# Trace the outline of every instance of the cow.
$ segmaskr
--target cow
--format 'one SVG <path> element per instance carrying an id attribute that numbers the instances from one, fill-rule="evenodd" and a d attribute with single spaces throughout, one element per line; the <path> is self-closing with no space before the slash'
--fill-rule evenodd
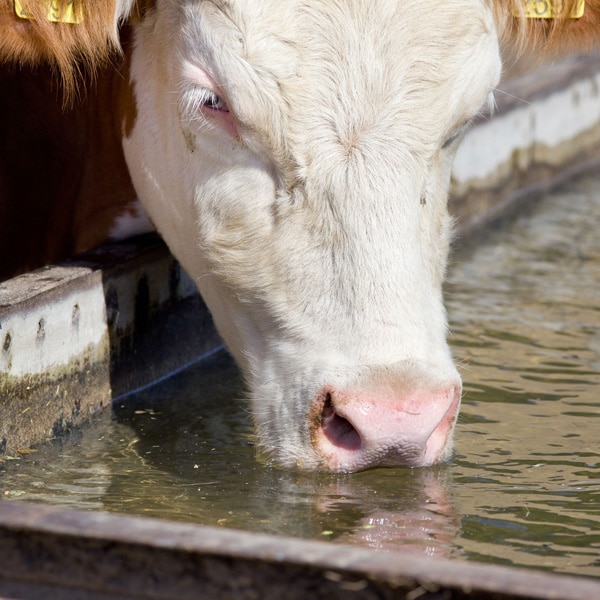
<path id="1" fill-rule="evenodd" d="M 92 24 L 91 46 L 79 45 L 77 28 L 93 17 L 90 3 L 52 2 L 64 20 L 67 10 L 84 11 L 76 23 L 58 23 L 74 37 L 73 48 L 57 44 L 41 7 L 25 24 L 8 15 L 6 1 L 0 25 L 44 42 L 48 57 L 34 43 L 26 61 L 50 60 L 64 77 L 68 97 L 73 95 L 81 61 L 96 64 L 109 60 L 118 21 L 129 19 L 121 38 L 124 56 L 119 68 L 100 67 L 77 113 L 80 122 L 98 121 L 90 130 L 94 152 L 81 163 L 88 191 L 99 180 L 100 194 L 121 196 L 125 207 L 103 220 L 105 236 L 142 229 L 152 222 L 199 289 L 228 348 L 247 378 L 259 450 L 277 465 L 311 471 L 352 472 L 376 466 L 430 466 L 448 460 L 461 399 L 461 379 L 449 350 L 442 288 L 452 235 L 447 199 L 453 154 L 474 116 L 493 104 L 493 92 L 500 78 L 504 51 L 591 37 L 599 19 L 598 1 L 588 2 L 582 17 L 580 2 L 547 3 L 536 19 L 529 12 L 544 3 L 516 5 L 502 0 L 289 0 L 189 0 L 105 1 L 105 15 Z M 14 63 L 22 51 L 0 48 L 0 59 Z M 106 170 L 119 174 L 121 193 L 106 181 Z M 138 213 L 137 198 L 150 218 Z"/>

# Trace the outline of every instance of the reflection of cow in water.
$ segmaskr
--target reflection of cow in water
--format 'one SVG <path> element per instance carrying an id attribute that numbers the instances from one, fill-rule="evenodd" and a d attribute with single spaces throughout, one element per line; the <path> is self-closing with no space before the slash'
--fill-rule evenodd
<path id="1" fill-rule="evenodd" d="M 9 70 L 3 77 L 3 140 L 0 182 L 3 256 L 15 256 L 26 268 L 110 238 L 145 229 L 150 224 L 135 202 L 136 194 L 166 242 L 199 287 L 232 354 L 243 369 L 251 391 L 257 435 L 263 451 L 284 466 L 349 472 L 377 465 L 430 465 L 449 458 L 462 385 L 446 343 L 446 320 L 441 291 L 451 231 L 446 203 L 452 156 L 472 117 L 488 104 L 500 75 L 500 45 L 516 40 L 562 40 L 567 33 L 577 39 L 596 28 L 597 6 L 587 5 L 583 18 L 528 19 L 524 8 L 510 2 L 469 0 L 398 2 L 394 0 L 202 1 L 106 2 L 90 3 L 22 1 L 16 14 L 12 0 L 0 7 L 3 62 L 54 62 L 63 75 L 72 107 L 63 114 L 45 73 Z M 101 66 L 83 101 L 74 91 L 73 82 L 82 63 L 102 64 L 116 43 L 118 21 L 131 15 L 123 40 L 125 58 L 119 69 Z M 5 267 L 5 276 L 20 269 L 17 263 Z M 568 3 L 565 17 L 579 10 Z"/>

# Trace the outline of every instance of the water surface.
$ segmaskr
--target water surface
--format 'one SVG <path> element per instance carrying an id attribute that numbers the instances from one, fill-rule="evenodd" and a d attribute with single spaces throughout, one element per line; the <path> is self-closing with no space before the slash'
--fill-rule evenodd
<path id="1" fill-rule="evenodd" d="M 491 234 L 484 244 L 460 255 L 451 269 L 446 298 L 453 330 L 451 340 L 464 380 L 465 393 L 456 435 L 456 457 L 450 464 L 430 469 L 380 469 L 352 475 L 308 475 L 275 469 L 256 460 L 247 405 L 237 371 L 226 354 L 218 354 L 173 379 L 121 401 L 66 438 L 0 463 L 0 494 L 7 498 L 145 515 L 255 531 L 357 544 L 386 551 L 402 551 L 597 576 L 600 570 L 600 178 L 586 178 L 547 198 L 500 233 Z"/>

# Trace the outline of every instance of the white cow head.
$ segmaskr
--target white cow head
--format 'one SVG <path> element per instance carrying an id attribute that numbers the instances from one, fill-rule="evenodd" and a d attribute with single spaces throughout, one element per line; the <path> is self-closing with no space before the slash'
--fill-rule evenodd
<path id="1" fill-rule="evenodd" d="M 447 322 L 441 292 L 452 227 L 446 208 L 451 160 L 463 130 L 488 100 L 499 78 L 500 62 L 494 18 L 486 0 L 290 0 L 161 0 L 136 28 L 131 70 L 137 111 L 134 128 L 123 142 L 136 189 L 162 235 L 199 287 L 228 346 L 248 378 L 259 445 L 279 464 L 312 470 L 353 471 L 376 465 L 429 465 L 449 458 L 452 434 L 460 403 L 461 384 L 446 341 Z"/>

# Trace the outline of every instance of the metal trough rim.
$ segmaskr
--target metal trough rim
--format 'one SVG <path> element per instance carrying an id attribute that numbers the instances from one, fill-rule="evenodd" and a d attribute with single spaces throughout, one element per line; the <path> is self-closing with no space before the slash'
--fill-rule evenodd
<path id="1" fill-rule="evenodd" d="M 459 598 L 555 600 L 594 600 L 600 598 L 600 580 L 584 577 L 560 575 L 510 567 L 472 563 L 448 559 L 416 557 L 404 552 L 385 553 L 334 543 L 297 539 L 103 512 L 91 512 L 2 500 L 0 506 L 0 595 L 18 587 L 61 587 L 62 593 L 52 596 L 11 595 L 10 598 L 99 598 L 104 596 L 128 598 L 270 598 L 268 590 L 258 596 L 256 592 L 273 578 L 283 576 L 285 580 L 273 583 L 280 590 L 284 584 L 292 590 L 299 580 L 314 579 L 311 595 L 285 595 L 286 600 L 294 597 L 363 598 Z M 181 573 L 164 574 L 169 564 L 181 565 L 190 560 L 198 567 Z M 338 593 L 321 596 L 315 588 L 320 580 L 326 586 L 335 585 Z M 242 575 L 242 583 L 238 582 L 232 590 L 233 578 Z M 222 575 L 216 581 L 211 574 L 220 571 Z"/>

